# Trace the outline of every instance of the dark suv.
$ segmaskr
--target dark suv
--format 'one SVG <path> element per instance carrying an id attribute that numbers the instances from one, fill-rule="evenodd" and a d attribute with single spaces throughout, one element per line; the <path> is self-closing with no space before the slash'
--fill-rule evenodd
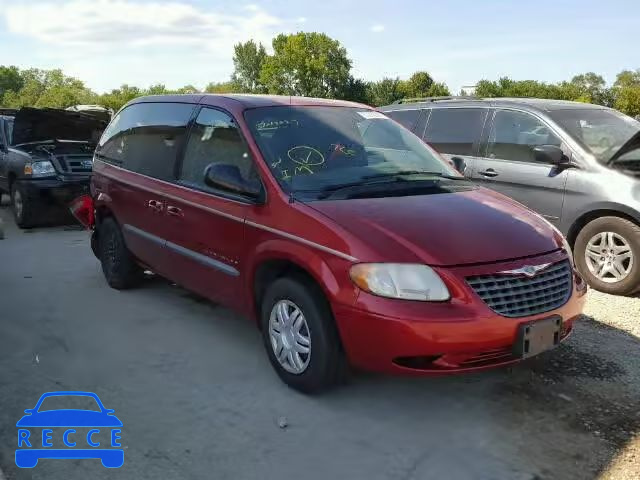
<path id="1" fill-rule="evenodd" d="M 465 176 L 482 185 L 507 195 L 541 214 L 562 231 L 573 248 L 577 267 L 593 288 L 615 294 L 630 294 L 640 289 L 640 134 L 640 122 L 611 109 L 589 104 L 552 100 L 517 98 L 486 99 L 449 97 L 426 99 L 410 103 L 400 103 L 381 108 L 385 113 L 415 133 L 450 160 Z"/>
<path id="2" fill-rule="evenodd" d="M 97 115 L 54 109 L 23 108 L 14 112 L 2 110 L 0 117 L 0 193 L 5 192 L 11 195 L 11 201 L 16 222 L 22 229 L 42 223 L 69 217 L 67 205 L 70 201 L 88 189 L 93 153 L 96 143 L 108 122 L 108 118 Z"/>

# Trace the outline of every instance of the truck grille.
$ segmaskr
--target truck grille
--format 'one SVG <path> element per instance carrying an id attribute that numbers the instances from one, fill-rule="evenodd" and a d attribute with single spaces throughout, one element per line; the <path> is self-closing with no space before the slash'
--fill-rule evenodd
<path id="1" fill-rule="evenodd" d="M 563 261 L 552 265 L 532 277 L 500 273 L 467 277 L 467 282 L 488 306 L 497 313 L 506 317 L 521 317 L 538 314 L 552 310 L 561 306 L 567 302 L 571 293 L 572 285 L 572 271 L 569 261 Z"/>
<path id="2" fill-rule="evenodd" d="M 63 171 L 66 173 L 78 174 L 83 173 L 91 173 L 92 169 L 92 157 L 85 155 L 62 155 L 56 157 Z"/>

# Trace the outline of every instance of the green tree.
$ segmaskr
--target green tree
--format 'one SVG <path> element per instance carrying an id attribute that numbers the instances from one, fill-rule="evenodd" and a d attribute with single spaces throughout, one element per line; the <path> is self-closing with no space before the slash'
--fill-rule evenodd
<path id="1" fill-rule="evenodd" d="M 263 93 L 267 90 L 261 82 L 261 74 L 264 62 L 268 56 L 264 47 L 261 43 L 257 44 L 252 40 L 234 45 L 234 54 L 233 59 L 234 67 L 234 71 L 232 75 L 232 81 L 239 91 L 251 93 Z"/>
<path id="2" fill-rule="evenodd" d="M 372 104 L 376 106 L 382 106 L 390 104 L 405 97 L 405 93 L 403 87 L 403 82 L 398 78 L 384 78 L 381 80 L 376 82 L 372 82 L 369 87 L 369 93 Z"/>
<path id="3" fill-rule="evenodd" d="M 204 90 L 207 93 L 216 93 L 220 94 L 225 93 L 240 93 L 241 91 L 240 87 L 236 83 L 232 81 L 226 82 L 218 82 L 216 83 L 212 82 L 207 85 Z"/>
<path id="4" fill-rule="evenodd" d="M 603 77 L 593 72 L 588 72 L 588 73 L 577 75 L 572 78 L 570 83 L 575 85 L 580 90 L 581 94 L 574 100 L 582 101 L 586 103 L 606 104 L 609 100 L 605 81 Z"/>
<path id="5" fill-rule="evenodd" d="M 402 83 L 402 88 L 405 97 L 414 98 L 431 96 L 431 88 L 434 84 L 433 78 L 425 71 L 417 71 L 408 80 Z"/>
<path id="6" fill-rule="evenodd" d="M 99 96 L 96 103 L 97 103 L 113 110 L 113 111 L 117 111 L 129 101 L 145 94 L 140 88 L 124 84 L 120 88 L 112 90 L 108 93 L 103 94 Z"/>
<path id="7" fill-rule="evenodd" d="M 624 70 L 617 75 L 614 87 L 620 88 L 632 86 L 640 86 L 640 69 L 635 70 L 637 71 Z"/>
<path id="8" fill-rule="evenodd" d="M 64 75 L 60 69 L 48 70 L 30 69 L 20 72 L 24 83 L 19 91 L 9 91 L 5 93 L 3 101 L 7 106 L 17 108 L 24 106 L 64 108 L 76 104 L 93 103 L 97 96 L 85 86 L 83 82 L 75 78 Z"/>
<path id="9" fill-rule="evenodd" d="M 274 54 L 265 58 L 261 71 L 260 80 L 269 93 L 278 94 L 336 98 L 342 92 L 346 91 L 350 76 L 351 62 L 347 55 L 346 49 L 337 41 L 322 33 L 313 33 L 300 32 L 292 35 L 279 34 L 272 42 Z"/>
<path id="10" fill-rule="evenodd" d="M 200 91 L 199 89 L 194 86 L 190 84 L 182 87 L 176 90 L 176 93 L 181 94 L 190 94 L 199 93 Z"/>
<path id="11" fill-rule="evenodd" d="M 363 80 L 350 77 L 343 91 L 338 96 L 338 98 L 355 102 L 367 104 L 371 104 L 370 89 L 369 84 Z"/>
<path id="12" fill-rule="evenodd" d="M 22 88 L 24 84 L 24 80 L 18 67 L 14 66 L 0 66 L 0 105 L 2 105 L 2 100 L 5 93 L 9 91 L 16 92 Z"/>

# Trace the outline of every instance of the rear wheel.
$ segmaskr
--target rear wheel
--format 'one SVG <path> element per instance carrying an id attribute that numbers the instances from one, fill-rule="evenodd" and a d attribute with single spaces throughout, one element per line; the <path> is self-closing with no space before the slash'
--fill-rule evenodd
<path id="1" fill-rule="evenodd" d="M 304 278 L 284 278 L 277 280 L 269 287 L 263 298 L 261 313 L 261 325 L 264 344 L 271 363 L 281 379 L 292 388 L 307 393 L 314 393 L 328 388 L 339 382 L 345 371 L 345 357 L 331 311 L 321 291 Z"/>
<path id="2" fill-rule="evenodd" d="M 19 228 L 29 228 L 35 226 L 34 215 L 35 215 L 33 202 L 29 198 L 26 191 L 23 186 L 18 183 L 13 183 L 11 186 L 11 203 L 15 221 Z"/>
<path id="3" fill-rule="evenodd" d="M 108 284 L 113 288 L 118 289 L 127 289 L 138 285 L 143 277 L 143 270 L 135 261 L 133 257 L 127 248 L 121 230 L 116 222 L 113 218 L 109 217 L 102 221 L 99 231 L 99 235 L 98 250 L 103 272 Z"/>
<path id="4" fill-rule="evenodd" d="M 628 220 L 617 217 L 601 217 L 587 224 L 579 233 L 575 243 L 574 254 L 577 268 L 590 286 L 597 290 L 612 294 L 621 295 L 632 294 L 640 288 L 640 227 Z"/>

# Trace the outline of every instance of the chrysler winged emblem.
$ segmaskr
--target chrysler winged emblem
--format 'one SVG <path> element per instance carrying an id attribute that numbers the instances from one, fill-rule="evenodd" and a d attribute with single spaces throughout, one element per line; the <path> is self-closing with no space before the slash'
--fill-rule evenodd
<path id="1" fill-rule="evenodd" d="M 515 275 L 524 275 L 528 277 L 532 277 L 552 264 L 550 263 L 544 263 L 546 264 L 534 265 L 527 265 L 523 267 L 516 269 L 512 270 L 508 270 L 499 272 L 500 274 Z"/>

